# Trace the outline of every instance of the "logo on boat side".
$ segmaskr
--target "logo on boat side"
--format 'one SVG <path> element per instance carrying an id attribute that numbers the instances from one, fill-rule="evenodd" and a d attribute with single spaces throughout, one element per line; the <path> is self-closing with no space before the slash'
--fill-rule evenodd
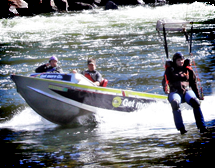
<path id="1" fill-rule="evenodd" d="M 113 107 L 117 108 L 118 107 L 123 106 L 121 107 L 126 107 L 138 109 L 138 110 L 143 108 L 145 106 L 143 100 L 142 102 L 133 100 L 129 100 L 128 98 L 124 98 L 126 99 L 119 97 L 115 97 L 112 102 Z"/>
<path id="2" fill-rule="evenodd" d="M 63 76 L 58 74 L 43 74 L 39 77 L 42 78 L 55 79 L 63 79 Z"/>
<path id="3" fill-rule="evenodd" d="M 113 107 L 117 108 L 118 107 L 121 105 L 122 99 L 119 97 L 115 97 L 112 102 Z"/>

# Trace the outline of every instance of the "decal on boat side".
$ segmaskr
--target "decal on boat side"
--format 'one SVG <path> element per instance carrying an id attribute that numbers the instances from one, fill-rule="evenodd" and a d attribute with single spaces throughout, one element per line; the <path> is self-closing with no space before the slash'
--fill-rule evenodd
<path id="1" fill-rule="evenodd" d="M 118 107 L 123 106 L 121 107 L 126 107 L 138 109 L 142 109 L 144 106 L 144 102 L 143 100 L 140 102 L 133 99 L 134 100 L 129 100 L 128 98 L 124 98 L 126 99 L 119 97 L 114 97 L 112 103 L 113 107 L 117 108 Z"/>
<path id="2" fill-rule="evenodd" d="M 70 81 L 71 82 L 73 78 L 72 75 L 62 74 L 50 73 L 46 74 L 48 73 L 44 74 L 33 74 L 30 76 L 43 79 L 49 79 L 61 81 Z"/>
<path id="3" fill-rule="evenodd" d="M 55 79 L 61 79 L 59 80 L 63 79 L 63 76 L 58 74 L 43 74 L 39 77 L 42 78 Z"/>
<path id="4" fill-rule="evenodd" d="M 136 107 L 134 106 L 135 104 L 135 100 L 131 101 L 127 100 L 129 99 L 124 99 L 122 103 L 123 106 L 128 107 Z"/>
<path id="5" fill-rule="evenodd" d="M 62 87 L 61 86 L 49 85 L 48 88 L 51 89 L 59 91 L 67 92 L 68 90 L 68 88 Z"/>
<path id="6" fill-rule="evenodd" d="M 97 93 L 95 92 L 91 92 L 86 90 L 82 90 L 76 89 L 78 88 L 73 89 L 69 87 L 62 87 L 59 85 L 53 85 L 49 84 L 49 89 L 59 94 L 59 96 L 64 96 L 62 97 L 67 98 L 70 100 L 78 102 L 82 104 L 100 108 L 104 109 L 121 111 L 126 112 L 132 112 L 136 110 L 139 110 L 145 107 L 146 103 L 155 102 L 155 100 L 147 99 L 143 99 L 131 97 L 126 97 L 113 95 Z"/>
<path id="7" fill-rule="evenodd" d="M 113 107 L 117 108 L 118 107 L 120 106 L 122 101 L 120 97 L 115 97 L 112 102 Z"/>

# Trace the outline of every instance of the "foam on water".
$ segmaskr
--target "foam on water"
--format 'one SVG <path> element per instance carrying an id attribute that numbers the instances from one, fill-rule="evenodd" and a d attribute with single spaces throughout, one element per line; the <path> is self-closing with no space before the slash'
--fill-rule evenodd
<path id="1" fill-rule="evenodd" d="M 32 131 L 39 130 L 48 129 L 56 127 L 56 125 L 50 122 L 43 118 L 35 112 L 29 107 L 26 108 L 26 109 L 15 115 L 14 116 L 12 119 L 1 124 L 0 123 L 0 128 L 8 128 L 16 130 Z"/>
<path id="2" fill-rule="evenodd" d="M 143 7 L 141 6 L 133 8 L 127 7 L 123 7 L 118 10 L 112 11 L 114 10 L 106 11 L 98 9 L 91 11 L 87 11 L 80 13 L 56 14 L 56 16 L 48 17 L 39 15 L 29 18 L 23 17 L 19 17 L 8 20 L 4 19 L 0 20 L 0 29 L 1 41 L 5 43 L 9 42 L 20 41 L 24 41 L 35 42 L 40 41 L 47 45 L 49 44 L 50 40 L 61 37 L 64 37 L 64 34 L 72 34 L 79 37 L 78 39 L 82 40 L 91 34 L 98 34 L 99 36 L 110 35 L 123 35 L 133 33 L 143 34 L 146 29 L 154 31 L 149 23 L 153 23 L 155 24 L 158 19 L 162 19 L 166 18 L 188 20 L 192 17 L 192 21 L 200 20 L 198 18 L 204 18 L 207 20 L 213 18 L 213 14 L 215 10 L 214 6 L 202 4 L 197 2 L 192 4 L 181 4 L 169 6 L 169 5 L 164 6 L 155 8 L 149 7 Z M 144 29 L 141 29 L 141 24 Z"/>
<path id="3" fill-rule="evenodd" d="M 154 134 L 173 134 L 178 132 L 175 127 L 174 123 L 170 104 L 166 103 L 159 102 L 157 103 L 149 104 L 147 107 L 140 111 L 131 113 L 117 112 L 105 112 L 101 111 L 96 113 L 95 117 L 97 124 L 97 128 L 98 134 L 101 134 L 101 136 L 115 137 L 127 137 L 146 136 Z M 58 126 L 46 120 L 40 116 L 29 107 L 14 116 L 11 120 L 1 124 L 0 125 L 1 128 L 9 128 L 17 130 L 24 130 L 28 131 L 41 130 L 52 129 Z M 201 102 L 201 107 L 203 112 L 206 123 L 210 121 L 215 119 L 214 109 L 210 106 L 215 103 L 215 94 L 210 96 L 205 96 L 205 100 Z M 195 121 L 192 109 L 185 105 L 182 109 L 182 114 L 184 122 L 186 126 L 191 126 L 195 127 Z M 80 124 L 84 122 L 80 120 Z M 92 123 L 92 120 L 87 121 Z"/>
<path id="4" fill-rule="evenodd" d="M 144 109 L 138 112 L 130 113 L 106 113 L 100 112 L 96 115 L 97 119 L 100 123 L 99 127 L 100 131 L 103 135 L 115 137 L 120 136 L 126 136 L 130 137 L 135 136 L 147 136 L 153 134 L 165 134 L 178 133 L 175 126 L 173 119 L 172 110 L 170 104 L 158 103 L 151 104 Z M 201 106 L 206 123 L 210 121 L 215 119 L 215 115 L 214 110 L 211 106 L 211 104 L 215 103 L 215 95 L 205 96 L 205 100 L 201 102 Z M 184 122 L 185 126 L 196 127 L 195 122 L 193 111 L 188 105 L 182 105 L 182 115 Z"/>

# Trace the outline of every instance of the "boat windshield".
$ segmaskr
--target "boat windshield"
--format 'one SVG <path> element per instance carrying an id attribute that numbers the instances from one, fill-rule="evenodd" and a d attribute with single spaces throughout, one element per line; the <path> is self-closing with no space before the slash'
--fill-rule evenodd
<path id="1" fill-rule="evenodd" d="M 74 74 L 71 75 L 75 75 L 75 78 L 77 82 L 73 82 L 79 84 L 92 86 L 96 86 L 96 85 L 84 76 L 81 74 L 78 73 Z"/>

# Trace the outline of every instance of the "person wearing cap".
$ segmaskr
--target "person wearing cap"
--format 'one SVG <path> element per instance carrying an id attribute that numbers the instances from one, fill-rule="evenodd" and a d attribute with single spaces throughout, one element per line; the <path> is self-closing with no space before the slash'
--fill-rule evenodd
<path id="1" fill-rule="evenodd" d="M 203 133 L 207 131 L 203 115 L 200 106 L 199 99 L 201 99 L 197 85 L 196 75 L 195 74 L 193 70 L 184 64 L 184 57 L 181 52 L 176 52 L 173 56 L 173 60 L 171 66 L 167 67 L 164 76 L 163 83 L 162 81 L 163 88 L 166 94 L 168 94 L 168 100 L 170 103 L 172 108 L 174 120 L 177 130 L 179 130 L 181 134 L 185 134 L 187 132 L 183 123 L 183 121 L 180 108 L 180 104 L 185 102 L 189 104 L 193 109 L 194 115 L 196 122 L 197 128 L 200 129 L 200 133 Z M 165 86 L 168 85 L 168 87 Z"/>
<path id="2" fill-rule="evenodd" d="M 49 62 L 40 66 L 37 68 L 35 70 L 36 73 L 50 72 L 55 73 L 63 73 L 63 69 L 62 71 L 61 67 L 59 67 L 57 63 L 58 63 L 58 61 L 57 57 L 53 56 L 49 59 Z"/>
<path id="3" fill-rule="evenodd" d="M 102 76 L 96 69 L 96 60 L 92 58 L 90 58 L 87 60 L 88 70 L 82 71 L 81 74 L 88 78 L 90 80 L 95 84 L 98 86 L 100 86 L 100 84 L 102 80 Z"/>

